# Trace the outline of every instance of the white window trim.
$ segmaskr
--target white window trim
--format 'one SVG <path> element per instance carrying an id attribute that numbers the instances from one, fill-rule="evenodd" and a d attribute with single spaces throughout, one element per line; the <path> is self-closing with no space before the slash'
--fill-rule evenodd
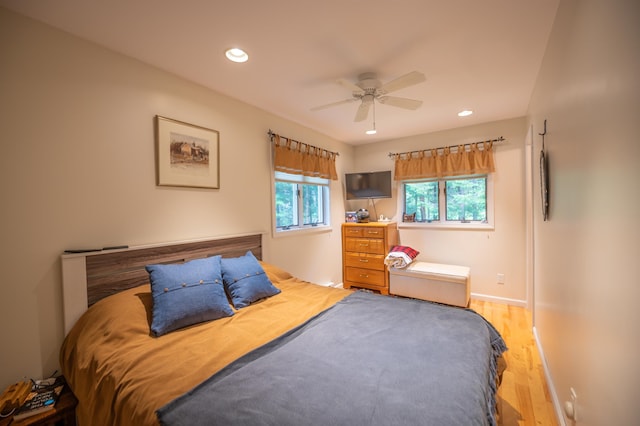
<path id="1" fill-rule="evenodd" d="M 402 222 L 404 204 L 404 196 L 403 181 L 397 182 L 396 192 L 398 195 L 397 212 L 398 222 L 398 228 L 405 229 L 431 229 L 454 230 L 495 230 L 494 188 L 493 175 L 490 173 L 486 175 L 487 207 L 487 222 L 471 222 L 465 223 L 458 221 L 446 221 L 443 218 L 446 213 L 443 209 L 444 199 L 443 194 L 439 194 L 440 212 L 441 221 L 427 222 Z M 447 179 L 438 179 L 440 181 Z"/>
<path id="2" fill-rule="evenodd" d="M 312 234 L 332 232 L 330 212 L 331 211 L 330 204 L 331 194 L 330 181 L 327 179 L 311 177 L 300 175 L 291 175 L 276 171 L 271 174 L 271 191 L 272 213 L 272 238 L 278 238 L 296 236 L 307 234 Z M 287 229 L 277 229 L 275 194 L 275 186 L 276 180 L 293 183 L 302 184 L 314 184 L 326 187 L 326 195 L 324 199 L 324 215 L 326 223 L 315 225 L 303 225 Z M 281 176 L 277 180 L 276 176 Z"/>
<path id="3" fill-rule="evenodd" d="M 276 229 L 274 224 L 272 233 L 274 238 L 280 238 L 287 237 L 298 236 L 306 234 L 316 234 L 329 232 L 333 231 L 330 225 L 326 225 L 308 226 L 300 227 L 283 230 Z"/>

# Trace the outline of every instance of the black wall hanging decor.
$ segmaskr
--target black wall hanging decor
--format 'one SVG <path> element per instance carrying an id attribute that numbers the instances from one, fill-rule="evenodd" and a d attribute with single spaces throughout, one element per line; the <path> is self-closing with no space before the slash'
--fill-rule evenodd
<path id="1" fill-rule="evenodd" d="M 538 134 L 542 137 L 542 148 L 540 152 L 540 176 L 541 198 L 541 204 L 543 220 L 546 221 L 549 219 L 549 181 L 548 160 L 548 156 L 545 152 L 545 146 L 544 139 L 547 132 L 547 121 L 545 118 L 544 123 L 544 128 L 543 132 Z"/>

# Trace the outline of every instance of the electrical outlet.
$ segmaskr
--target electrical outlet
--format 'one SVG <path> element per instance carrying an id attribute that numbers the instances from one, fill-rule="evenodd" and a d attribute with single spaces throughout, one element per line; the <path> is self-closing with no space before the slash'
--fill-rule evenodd
<path id="1" fill-rule="evenodd" d="M 501 284 L 501 285 L 505 284 L 505 274 L 501 273 L 498 273 L 497 276 L 497 284 Z"/>
<path id="2" fill-rule="evenodd" d="M 570 400 L 566 401 L 565 402 L 564 410 L 566 415 L 568 419 L 572 420 L 574 422 L 578 422 L 578 407 L 577 394 L 574 388 L 572 386 L 570 389 Z"/>

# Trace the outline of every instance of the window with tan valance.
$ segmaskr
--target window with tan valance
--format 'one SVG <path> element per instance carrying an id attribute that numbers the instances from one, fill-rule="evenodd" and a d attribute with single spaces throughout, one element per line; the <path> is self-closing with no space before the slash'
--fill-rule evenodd
<path id="1" fill-rule="evenodd" d="M 338 153 L 286 138 L 276 134 L 270 133 L 274 146 L 274 169 L 281 172 L 334 180 L 338 179 L 335 163 L 335 160 Z"/>
<path id="2" fill-rule="evenodd" d="M 395 162 L 394 180 L 400 180 L 421 179 L 493 173 L 495 169 L 493 153 L 493 144 L 496 140 L 473 143 L 469 144 L 401 153 L 390 154 Z"/>

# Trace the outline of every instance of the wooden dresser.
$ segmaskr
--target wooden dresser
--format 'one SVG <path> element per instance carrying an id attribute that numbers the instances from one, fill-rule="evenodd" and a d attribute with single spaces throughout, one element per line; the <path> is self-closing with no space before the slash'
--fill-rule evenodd
<path id="1" fill-rule="evenodd" d="M 393 245 L 397 245 L 397 224 L 393 222 L 373 222 L 369 223 L 343 223 L 342 229 L 343 286 L 347 289 L 354 287 L 366 288 L 378 291 L 382 294 L 389 294 L 389 276 L 388 269 L 384 263 L 384 258 Z"/>

